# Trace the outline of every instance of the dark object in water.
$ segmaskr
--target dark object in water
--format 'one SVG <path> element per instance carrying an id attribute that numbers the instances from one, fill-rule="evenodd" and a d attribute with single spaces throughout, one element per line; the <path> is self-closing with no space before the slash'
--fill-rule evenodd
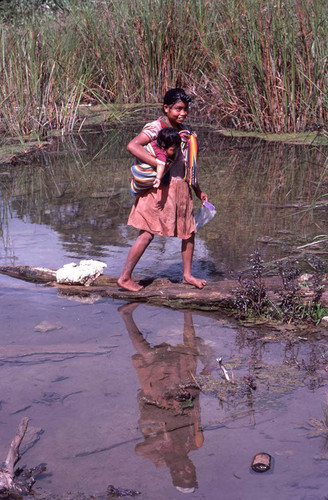
<path id="1" fill-rule="evenodd" d="M 109 485 L 106 492 L 107 496 L 113 498 L 128 497 L 132 497 L 142 494 L 139 491 L 130 489 L 117 488 L 112 485 Z"/>
<path id="2" fill-rule="evenodd" d="M 271 465 L 271 456 L 268 454 L 263 452 L 255 455 L 252 462 L 251 467 L 255 472 L 261 472 L 259 473 L 265 472 L 270 469 Z"/>

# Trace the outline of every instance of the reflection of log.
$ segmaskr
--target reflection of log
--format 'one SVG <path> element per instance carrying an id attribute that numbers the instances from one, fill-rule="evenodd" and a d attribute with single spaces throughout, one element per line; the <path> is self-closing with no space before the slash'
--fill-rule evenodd
<path id="1" fill-rule="evenodd" d="M 28 281 L 46 284 L 57 287 L 62 296 L 72 296 L 87 297 L 91 295 L 97 295 L 122 300 L 144 302 L 176 308 L 190 308 L 202 310 L 211 310 L 230 309 L 234 306 L 233 291 L 238 285 L 236 280 L 226 280 L 208 283 L 205 288 L 200 289 L 181 283 L 174 283 L 167 279 L 158 279 L 141 282 L 145 287 L 139 292 L 132 292 L 121 289 L 116 283 L 117 278 L 106 275 L 99 276 L 91 286 L 86 287 L 82 285 L 65 285 L 56 283 L 56 271 L 51 269 L 25 266 L 0 266 L 0 273 Z M 268 296 L 272 301 L 277 303 L 280 299 L 278 292 L 282 287 L 280 278 L 273 276 L 265 279 L 265 284 Z M 322 306 L 328 306 L 328 291 L 324 291 L 321 300 Z"/>

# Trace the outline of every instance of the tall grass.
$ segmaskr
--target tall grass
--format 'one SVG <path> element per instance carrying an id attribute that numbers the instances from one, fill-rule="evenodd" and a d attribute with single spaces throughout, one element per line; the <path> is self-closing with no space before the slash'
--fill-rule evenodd
<path id="1" fill-rule="evenodd" d="M 0 129 L 17 135 L 54 128 L 69 132 L 78 122 L 78 106 L 82 103 L 144 103 L 161 101 L 165 91 L 172 86 L 185 86 L 194 96 L 200 112 L 209 119 L 227 127 L 270 132 L 295 132 L 317 127 L 322 128 L 327 121 L 328 96 L 327 55 L 328 2 L 323 0 L 183 0 L 62 0 L 58 9 L 36 7 L 17 18 L 13 12 L 1 21 L 0 100 Z M 16 0 L 17 5 L 28 3 Z"/>
<path id="2" fill-rule="evenodd" d="M 257 0 L 241 2 L 227 2 L 220 10 L 220 28 L 223 58 L 217 66 L 217 77 L 213 80 L 223 98 L 221 105 L 226 111 L 229 123 L 231 118 L 237 126 L 270 132 L 299 131 L 315 124 L 323 125 L 323 119 L 327 109 L 327 16 L 327 4 L 317 0 L 291 0 L 272 2 Z M 226 104 L 230 97 L 230 107 Z"/>

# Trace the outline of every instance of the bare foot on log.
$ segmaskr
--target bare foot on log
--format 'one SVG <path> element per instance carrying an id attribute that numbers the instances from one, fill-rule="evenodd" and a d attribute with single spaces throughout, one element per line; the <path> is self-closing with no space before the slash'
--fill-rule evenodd
<path id="1" fill-rule="evenodd" d="M 183 279 L 183 283 L 185 284 L 189 284 L 198 288 L 201 289 L 206 285 L 206 280 L 204 279 L 200 279 L 196 278 L 191 275 L 189 276 L 184 276 Z"/>
<path id="2" fill-rule="evenodd" d="M 138 284 L 134 281 L 131 279 L 125 279 L 121 277 L 120 277 L 117 282 L 118 286 L 132 292 L 137 292 L 144 288 L 143 286 Z"/>

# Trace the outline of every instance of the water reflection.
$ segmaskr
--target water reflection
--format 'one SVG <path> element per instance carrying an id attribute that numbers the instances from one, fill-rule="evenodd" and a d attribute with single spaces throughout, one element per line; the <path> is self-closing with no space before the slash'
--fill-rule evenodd
<path id="1" fill-rule="evenodd" d="M 173 346 L 167 343 L 153 346 L 148 342 L 138 328 L 133 317 L 134 310 L 139 306 L 135 303 L 120 306 L 119 311 L 124 322 L 133 345 L 137 352 L 131 358 L 141 385 L 139 396 L 139 406 L 140 414 L 139 425 L 145 441 L 136 445 L 135 451 L 137 455 L 147 458 L 157 467 L 166 466 L 170 472 L 173 484 L 179 491 L 186 493 L 193 492 L 198 486 L 195 466 L 189 457 L 189 453 L 200 448 L 204 441 L 201 422 L 199 395 L 200 391 L 194 380 L 199 359 L 202 355 L 202 340 L 196 337 L 191 312 L 184 312 L 183 343 Z"/>

